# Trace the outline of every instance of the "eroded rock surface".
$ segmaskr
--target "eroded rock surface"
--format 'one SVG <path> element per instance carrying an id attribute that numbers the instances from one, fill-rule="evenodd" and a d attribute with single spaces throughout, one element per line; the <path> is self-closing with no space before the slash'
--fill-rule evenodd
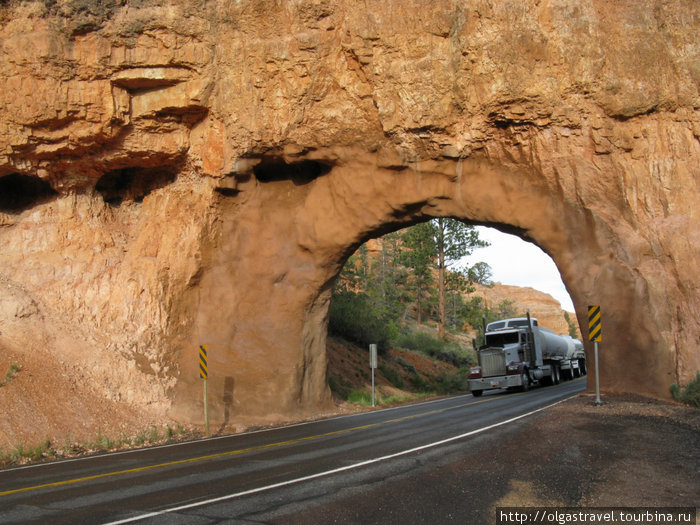
<path id="1" fill-rule="evenodd" d="M 197 346 L 208 344 L 213 420 L 319 410 L 331 401 L 326 384 L 325 327 L 331 283 L 348 255 L 366 239 L 431 216 L 449 216 L 499 227 L 533 241 L 553 257 L 572 296 L 583 326 L 588 303 L 603 306 L 602 389 L 667 396 L 670 383 L 688 381 L 700 367 L 700 226 L 699 7 L 697 2 L 543 0 L 539 2 L 423 1 L 384 2 L 365 6 L 354 1 L 61 1 L 13 1 L 0 6 L 0 288 L 0 339 L 5 348 L 47 348 L 82 373 L 105 397 L 188 422 L 201 421 L 201 390 L 197 362 Z"/>

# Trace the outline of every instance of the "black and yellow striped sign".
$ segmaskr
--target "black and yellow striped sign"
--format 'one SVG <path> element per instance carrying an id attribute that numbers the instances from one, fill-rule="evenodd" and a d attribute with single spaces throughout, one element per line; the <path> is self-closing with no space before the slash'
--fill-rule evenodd
<path id="1" fill-rule="evenodd" d="M 199 360 L 200 378 L 207 379 L 208 375 L 207 362 L 207 351 L 206 346 L 203 345 L 199 347 Z"/>
<path id="2" fill-rule="evenodd" d="M 601 342 L 601 311 L 599 305 L 593 305 L 588 307 L 588 318 L 589 336 L 589 340 L 593 342 Z"/>

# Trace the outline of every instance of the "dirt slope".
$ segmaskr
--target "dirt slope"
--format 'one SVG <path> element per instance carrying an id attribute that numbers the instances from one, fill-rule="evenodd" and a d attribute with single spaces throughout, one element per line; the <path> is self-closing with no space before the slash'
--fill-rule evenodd
<path id="1" fill-rule="evenodd" d="M 378 395 L 407 397 L 411 391 L 419 390 L 429 385 L 438 386 L 442 380 L 457 372 L 457 368 L 448 363 L 431 359 L 412 352 L 392 348 L 386 355 L 380 355 L 378 361 L 379 368 L 375 370 L 375 384 Z M 358 347 L 341 340 L 329 338 L 328 345 L 328 369 L 329 383 L 334 394 L 345 394 L 359 390 L 369 391 L 371 384 L 371 370 L 369 366 L 369 350 Z M 337 398 L 336 403 L 341 404 Z"/>
<path id="2" fill-rule="evenodd" d="M 153 425 L 164 425 L 167 421 L 157 421 L 147 418 L 125 403 L 119 403 L 106 399 L 81 378 L 79 371 L 73 370 L 53 357 L 51 353 L 35 349 L 28 349 L 22 352 L 10 352 L 0 346 L 0 380 L 4 384 L 0 388 L 0 412 L 3 416 L 0 420 L 0 451 L 10 452 L 20 445 L 31 446 L 48 439 L 58 447 L 74 443 L 84 443 L 96 440 L 101 435 L 115 439 L 121 436 L 130 436 Z M 18 370 L 12 375 L 13 364 Z"/>

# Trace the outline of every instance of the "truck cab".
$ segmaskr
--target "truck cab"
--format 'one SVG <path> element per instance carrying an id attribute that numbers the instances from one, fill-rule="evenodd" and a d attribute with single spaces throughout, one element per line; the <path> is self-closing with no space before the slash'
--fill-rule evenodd
<path id="1" fill-rule="evenodd" d="M 532 329 L 528 330 L 528 322 L 531 328 L 538 326 L 537 319 L 533 318 L 513 318 L 493 322 L 488 324 L 485 331 L 485 343 L 478 351 L 479 365 L 470 369 L 469 380 L 470 389 L 474 396 L 478 397 L 485 390 L 499 388 L 516 388 L 527 389 L 530 383 L 530 379 L 527 374 L 527 363 L 531 357 L 529 350 L 533 347 L 532 341 L 533 335 Z"/>

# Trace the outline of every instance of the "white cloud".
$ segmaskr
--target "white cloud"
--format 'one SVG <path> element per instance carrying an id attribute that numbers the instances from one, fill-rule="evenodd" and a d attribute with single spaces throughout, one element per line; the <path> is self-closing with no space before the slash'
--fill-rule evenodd
<path id="1" fill-rule="evenodd" d="M 503 233 L 495 229 L 478 226 L 478 230 L 481 238 L 489 242 L 489 247 L 477 249 L 467 260 L 470 266 L 482 260 L 491 266 L 493 274 L 492 280 L 504 284 L 533 288 L 549 294 L 559 301 L 565 310 L 573 312 L 574 308 L 570 297 L 562 281 L 558 270 L 553 260 L 538 247 L 515 236 Z"/>

